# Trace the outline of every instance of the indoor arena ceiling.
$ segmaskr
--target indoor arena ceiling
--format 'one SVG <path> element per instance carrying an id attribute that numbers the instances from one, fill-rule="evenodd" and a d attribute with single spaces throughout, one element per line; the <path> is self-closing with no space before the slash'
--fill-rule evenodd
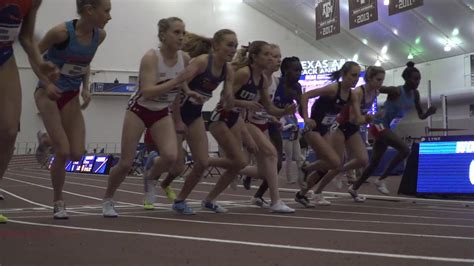
<path id="1" fill-rule="evenodd" d="M 353 59 L 365 65 L 373 65 L 378 58 L 387 69 L 404 66 L 410 53 L 413 57 L 412 61 L 418 63 L 474 52 L 474 0 L 424 0 L 424 5 L 392 16 L 388 16 L 388 6 L 384 5 L 388 0 L 378 0 L 378 21 L 349 30 L 348 5 L 348 0 L 340 0 L 340 8 L 341 26 L 340 33 L 317 41 L 315 37 L 315 6 L 316 0 L 244 0 L 242 1 L 295 33 L 331 58 L 344 58 Z"/>

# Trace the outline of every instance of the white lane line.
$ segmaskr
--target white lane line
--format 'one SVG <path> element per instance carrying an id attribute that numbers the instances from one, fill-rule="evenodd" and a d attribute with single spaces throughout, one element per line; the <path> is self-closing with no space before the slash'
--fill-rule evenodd
<path id="1" fill-rule="evenodd" d="M 433 261 L 450 262 L 463 263 L 474 263 L 474 259 L 470 258 L 437 257 L 431 256 L 422 256 L 402 254 L 381 253 L 375 252 L 369 252 L 345 250 L 318 248 L 300 246 L 277 244 L 233 240 L 213 238 L 196 237 L 181 235 L 176 235 L 153 233 L 116 230 L 109 230 L 86 227 L 68 226 L 48 224 L 29 222 L 21 221 L 12 219 L 8 222 L 27 225 L 47 227 L 94 232 L 119 234 L 141 236 L 175 239 L 217 243 L 239 245 L 269 248 L 289 249 L 290 250 L 306 251 L 328 253 L 364 256 L 382 257 L 389 258 Z"/>
<path id="2" fill-rule="evenodd" d="M 457 207 L 457 211 L 453 208 L 447 209 L 449 208 L 438 207 L 434 206 L 430 208 L 431 207 L 422 208 L 418 205 L 420 208 L 414 208 L 411 206 L 406 206 L 405 208 L 401 207 L 386 207 L 374 205 L 369 204 L 365 203 L 362 204 L 353 202 L 353 204 L 346 204 L 340 202 L 345 202 L 345 199 L 352 203 L 352 198 L 346 198 L 336 197 L 334 198 L 339 199 L 342 201 L 336 200 L 330 205 L 334 206 L 351 207 L 374 209 L 398 210 L 406 211 L 420 212 L 427 212 L 431 213 L 436 212 L 459 214 L 474 215 L 474 210 L 468 209 L 465 207 Z M 461 210 L 460 208 L 465 208 L 465 210 Z"/>
<path id="3" fill-rule="evenodd" d="M 346 214 L 362 215 L 379 216 L 395 217 L 412 218 L 428 219 L 445 220 L 459 220 L 474 221 L 474 219 L 458 218 L 446 218 L 442 217 L 424 216 L 401 215 L 393 214 L 371 213 L 358 212 L 338 211 L 323 210 L 309 209 L 298 209 L 298 211 L 313 212 L 333 213 Z M 5 177 L 5 179 L 28 184 L 52 190 L 52 188 L 25 181 L 18 180 Z M 97 198 L 79 194 L 65 191 L 63 192 L 67 193 L 93 199 L 102 201 L 102 199 Z M 129 204 L 135 206 L 142 206 L 140 205 L 131 203 L 121 202 L 117 202 L 123 204 Z M 24 177 L 26 175 L 17 174 Z M 34 176 L 30 178 L 35 178 Z"/>
<path id="4" fill-rule="evenodd" d="M 394 217 L 409 218 L 426 219 L 447 220 L 470 221 L 474 221 L 474 219 L 462 218 L 450 218 L 431 216 L 420 216 L 408 215 L 394 214 L 372 213 L 361 212 L 339 211 L 324 210 L 310 209 L 298 209 L 298 211 L 313 212 L 333 213 L 346 214 L 362 215 L 379 216 Z M 45 188 L 52 190 L 52 188 L 25 181 L 22 181 L 5 177 L 5 179 L 24 183 Z M 93 199 L 102 201 L 102 199 L 97 198 L 84 195 L 71 192 L 63 191 L 67 193 Z M 33 178 L 40 179 L 44 178 L 35 177 L 27 175 L 21 174 L 16 174 L 16 175 Z M 123 204 L 127 204 L 135 206 L 142 206 L 142 205 L 124 202 L 117 202 Z M 82 183 L 78 185 L 83 185 Z"/>
<path id="5" fill-rule="evenodd" d="M 391 208 L 389 207 L 371 206 L 367 206 L 360 204 L 349 205 L 339 204 L 333 204 L 336 206 L 348 206 L 356 208 L 357 207 L 368 208 L 391 209 L 389 210 L 397 209 L 405 211 L 414 211 L 418 212 L 421 211 L 432 212 L 436 210 L 399 208 L 395 207 Z M 461 220 L 469 219 L 469 221 L 474 219 L 462 218 L 442 218 L 430 216 L 415 216 L 403 215 L 398 217 L 416 218 L 433 219 Z M 346 199 L 348 195 L 347 193 L 325 192 L 325 194 L 334 195 L 344 195 Z M 134 194 L 143 194 L 137 192 L 126 190 L 120 189 L 117 191 Z M 68 183 L 87 186 L 96 187 L 96 186 L 77 183 L 66 181 Z M 387 214 L 379 213 L 375 214 L 371 213 L 368 215 L 375 215 L 392 216 L 391 214 Z M 18 175 L 33 178 L 42 179 L 44 178 L 35 177 L 27 175 L 21 174 L 16 174 Z M 140 184 L 136 184 L 124 182 L 123 184 L 126 184 L 134 186 L 141 186 Z M 212 185 L 216 183 L 204 182 L 200 182 L 200 184 Z M 193 192 L 202 193 L 209 193 L 204 191 L 193 190 Z M 92 179 L 88 178 L 87 180 L 98 181 L 104 182 L 106 181 Z M 228 195 L 235 196 L 239 196 L 235 194 L 225 194 L 225 193 L 220 196 Z M 380 198 L 386 197 L 395 198 L 387 196 L 374 196 Z M 182 183 L 184 181 L 178 180 L 173 181 L 176 182 Z M 242 197 L 248 197 L 250 196 L 240 195 Z M 339 196 L 335 197 L 341 199 L 343 198 Z M 356 212 L 362 214 L 366 214 L 368 213 Z M 279 189 L 282 190 L 292 190 L 290 189 Z M 462 213 L 471 213 L 469 212 L 459 212 Z M 73 177 L 75 178 L 82 179 L 79 177 Z M 137 179 L 141 180 L 141 178 L 132 178 Z M 441 203 L 439 199 L 437 203 Z M 157 196 L 160 197 L 167 198 L 162 196 Z M 349 213 L 354 213 L 352 212 L 346 212 Z M 445 212 L 444 210 L 440 212 Z M 289 200 L 292 201 L 292 199 Z"/>
<path id="6" fill-rule="evenodd" d="M 413 237 L 436 238 L 452 239 L 465 240 L 474 240 L 474 237 L 460 237 L 452 236 L 430 235 L 419 234 L 399 233 L 372 231 L 356 230 L 342 229 L 320 228 L 299 227 L 287 226 L 279 226 L 267 225 L 251 224 L 216 222 L 204 221 L 190 220 L 167 218 L 163 218 L 144 216 L 122 215 L 122 217 L 147 219 L 173 221 L 195 223 L 221 225 L 245 226 L 254 227 L 286 229 L 308 230 L 315 231 L 329 231 L 336 232 L 359 233 L 365 234 L 388 235 L 406 236 Z M 10 195 L 22 200 L 30 203 L 36 205 L 51 209 L 49 206 L 29 200 L 12 193 L 5 191 Z M 77 212 L 81 214 L 87 214 L 89 213 Z M 280 217 L 288 217 L 286 216 L 277 216 Z M 268 217 L 270 215 L 264 215 Z"/>
<path id="7" fill-rule="evenodd" d="M 433 216 L 423 216 L 411 215 L 395 214 L 375 213 L 371 213 L 356 211 L 353 212 L 349 211 L 339 211 L 327 210 L 323 210 L 312 208 L 304 208 L 300 209 L 297 209 L 297 211 L 309 212 L 328 213 L 348 214 L 353 215 L 359 215 L 380 216 L 392 217 L 409 218 L 425 219 L 446 220 L 468 221 L 474 221 L 474 218 L 452 218 L 437 216 L 439 217 Z M 296 202 L 295 205 L 297 205 Z"/>
<path id="8" fill-rule="evenodd" d="M 463 206 L 466 204 L 472 204 L 472 201 L 468 202 L 460 200 L 453 200 L 441 199 L 443 200 L 435 199 L 430 199 L 411 197 L 394 196 L 390 196 L 367 194 L 359 194 L 365 196 L 369 198 L 377 199 L 394 200 L 400 200 L 412 202 L 431 203 L 437 203 L 444 204 L 449 203 L 460 204 Z M 348 196 L 347 192 L 344 193 L 340 192 L 333 192 L 328 191 L 322 193 L 326 195 Z M 280 191 L 285 192 L 295 193 L 299 191 L 299 189 L 287 188 L 279 188 Z M 204 185 L 210 185 L 214 186 L 216 183 L 208 182 L 203 182 L 198 183 Z M 143 179 L 139 177 L 127 176 L 127 179 L 132 179 L 141 180 Z M 36 169 L 24 168 L 22 170 L 16 169 L 16 171 L 22 171 L 27 169 L 31 171 L 36 171 Z M 184 181 L 176 179 L 172 182 L 180 183 L 184 183 Z M 259 186 L 250 186 L 254 189 L 259 189 Z M 243 188 L 242 184 L 237 187 Z M 86 176 L 92 176 L 87 174 L 86 174 Z M 101 177 L 101 175 L 97 175 Z"/>
<path id="9" fill-rule="evenodd" d="M 376 220 L 347 219 L 329 218 L 306 217 L 304 216 L 286 215 L 264 214 L 249 213 L 235 212 L 230 212 L 225 215 L 248 216 L 253 216 L 272 217 L 282 219 L 294 219 L 309 220 L 320 221 L 343 222 L 355 223 L 372 224 L 379 224 L 402 225 L 410 225 L 427 227 L 428 226 L 432 227 L 465 228 L 474 228 L 474 226 L 468 225 L 463 225 L 441 224 L 422 223 L 402 222 L 395 222 Z"/>
<path id="10" fill-rule="evenodd" d="M 67 178 L 71 178 L 83 180 L 87 180 L 97 182 L 106 183 L 109 181 L 107 180 L 102 180 L 98 179 L 88 178 L 73 176 L 67 176 Z M 248 198 L 252 196 L 237 194 L 222 193 L 218 196 L 224 196 L 243 197 Z M 126 182 L 123 182 L 122 185 L 138 186 L 139 187 L 143 188 L 143 184 L 139 184 Z M 10 173 L 18 175 L 22 175 L 25 176 L 25 171 L 18 171 L 14 173 L 10 171 Z M 208 191 L 194 190 L 191 192 L 198 193 L 202 193 L 207 194 L 210 192 Z M 37 178 L 38 174 L 39 173 L 27 172 L 28 173 L 37 175 L 35 177 L 28 175 L 28 177 L 42 179 L 38 177 Z M 174 180 L 173 183 L 185 183 L 182 181 L 178 180 Z M 49 181 L 49 176 L 43 174 L 40 176 L 47 177 Z M 168 197 L 156 195 L 158 196 L 157 197 L 163 198 L 167 198 Z M 77 184 L 69 181 L 66 181 L 66 183 Z M 215 185 L 215 183 L 208 183 L 211 184 Z M 127 178 L 129 178 L 128 175 Z"/>
<path id="11" fill-rule="evenodd" d="M 37 206 L 39 206 L 48 209 L 52 209 L 52 207 L 47 205 L 43 204 L 27 199 L 15 194 L 8 191 L 4 189 L 1 190 L 4 192 L 4 193 L 21 200 Z M 5 177 L 4 177 L 4 179 L 10 179 Z"/>
<path id="12" fill-rule="evenodd" d="M 39 187 L 50 190 L 53 190 L 53 188 L 46 186 L 41 185 L 29 182 L 11 178 L 7 177 L 4 177 L 4 179 L 22 183 L 34 186 Z M 91 199 L 103 202 L 103 199 L 95 197 L 85 195 L 63 190 L 63 193 L 72 195 L 85 198 Z M 131 203 L 119 201 L 117 203 L 124 204 L 135 206 L 142 206 L 142 205 Z"/>
<path id="13" fill-rule="evenodd" d="M 420 238 L 436 238 L 445 239 L 468 240 L 474 240 L 474 237 L 467 237 L 455 236 L 441 235 L 419 234 L 405 233 L 401 233 L 378 231 L 356 230 L 346 229 L 324 228 L 289 226 L 255 224 L 247 223 L 241 223 L 219 222 L 212 221 L 190 220 L 171 218 L 154 217 L 148 216 L 126 215 L 121 215 L 121 217 L 134 218 L 145 219 L 158 220 L 191 223 L 203 224 L 218 225 L 232 226 L 251 227 L 263 228 L 284 229 L 303 230 L 312 231 L 327 231 L 331 232 L 364 234 L 385 235 L 398 236 L 402 236 Z"/>

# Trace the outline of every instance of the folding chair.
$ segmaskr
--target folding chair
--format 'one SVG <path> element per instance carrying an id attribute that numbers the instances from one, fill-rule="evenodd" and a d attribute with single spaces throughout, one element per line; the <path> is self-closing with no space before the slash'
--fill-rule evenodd
<path id="1" fill-rule="evenodd" d="M 204 178 L 218 176 L 216 177 L 220 177 L 222 175 L 221 170 L 220 168 L 214 166 L 210 166 L 205 170 L 208 171 L 204 174 Z M 220 157 L 219 151 L 210 151 L 209 154 L 210 157 Z"/>
<path id="2" fill-rule="evenodd" d="M 136 175 L 138 176 L 143 174 L 144 170 L 145 150 L 144 148 L 140 148 L 137 152 L 135 158 L 134 158 L 131 170 L 129 171 L 129 175 Z"/>

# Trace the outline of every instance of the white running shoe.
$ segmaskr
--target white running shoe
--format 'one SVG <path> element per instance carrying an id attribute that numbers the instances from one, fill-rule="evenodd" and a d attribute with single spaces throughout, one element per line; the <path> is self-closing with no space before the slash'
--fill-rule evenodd
<path id="1" fill-rule="evenodd" d="M 391 194 L 390 193 L 386 186 L 386 184 L 384 180 L 380 180 L 378 179 L 374 181 L 374 185 L 375 185 L 377 190 L 381 193 L 387 195 Z"/>
<path id="2" fill-rule="evenodd" d="M 64 201 L 61 200 L 59 201 L 54 202 L 53 211 L 53 218 L 56 219 L 67 219 L 69 218 L 67 213 Z"/>
<path id="3" fill-rule="evenodd" d="M 325 199 L 323 195 L 321 194 L 323 193 L 318 193 L 320 194 L 314 194 L 314 199 L 317 205 L 322 206 L 330 206 L 331 204 L 331 202 Z"/>
<path id="4" fill-rule="evenodd" d="M 108 218 L 114 218 L 118 217 L 118 215 L 115 209 L 115 202 L 111 199 L 108 199 L 104 200 L 102 205 L 103 209 L 103 217 Z"/>
<path id="5" fill-rule="evenodd" d="M 270 210 L 271 212 L 282 213 L 294 213 L 295 211 L 295 210 L 287 206 L 283 201 L 279 200 L 274 204 L 270 206 Z"/>

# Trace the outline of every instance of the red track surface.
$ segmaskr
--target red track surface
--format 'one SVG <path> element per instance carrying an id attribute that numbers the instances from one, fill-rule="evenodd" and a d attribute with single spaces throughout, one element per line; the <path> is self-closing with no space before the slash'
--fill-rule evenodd
<path id="1" fill-rule="evenodd" d="M 468 202 L 426 200 L 398 197 L 379 197 L 371 185 L 364 185 L 360 192 L 370 195 L 368 201 L 362 204 L 354 203 L 347 194 L 330 187 L 327 194 L 332 202 L 332 206 L 303 209 L 293 201 L 295 188 L 285 184 L 281 194 L 286 203 L 298 210 L 292 215 L 273 214 L 265 210 L 250 205 L 249 200 L 255 189 L 247 191 L 240 187 L 235 191 L 229 189 L 219 198 L 230 211 L 226 214 L 216 214 L 201 210 L 197 207 L 215 180 L 211 178 L 204 179 L 190 196 L 189 202 L 199 210 L 197 215 L 190 217 L 177 214 L 172 211 L 165 197 L 160 197 L 158 207 L 155 211 L 144 211 L 140 205 L 143 194 L 141 178 L 127 178 L 116 195 L 120 217 L 116 219 L 104 219 L 101 214 L 101 200 L 106 184 L 106 176 L 68 174 L 64 191 L 70 219 L 64 221 L 52 220 L 52 191 L 48 171 L 40 170 L 30 157 L 17 157 L 13 161 L 1 184 L 6 200 L 0 202 L 0 209 L 11 220 L 6 224 L 0 226 L 0 265 L 212 265 L 462 265 L 474 265 L 474 208 L 465 206 Z M 388 186 L 395 193 L 400 178 L 393 177 Z M 172 184 L 177 190 L 183 183 L 179 181 Z"/>

